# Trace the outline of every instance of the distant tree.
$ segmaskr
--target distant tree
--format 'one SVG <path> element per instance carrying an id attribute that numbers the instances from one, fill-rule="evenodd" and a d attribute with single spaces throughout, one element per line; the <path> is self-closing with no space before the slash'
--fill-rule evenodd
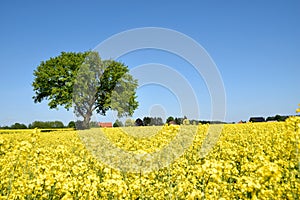
<path id="1" fill-rule="evenodd" d="M 18 123 L 16 123 L 10 126 L 12 127 L 9 128 L 14 129 L 25 129 L 28 127 L 24 124 Z"/>
<path id="2" fill-rule="evenodd" d="M 69 128 L 76 128 L 75 122 L 74 121 L 70 121 L 67 126 Z"/>
<path id="3" fill-rule="evenodd" d="M 158 117 L 156 121 L 156 125 L 163 125 L 163 121 L 161 117 Z"/>
<path id="4" fill-rule="evenodd" d="M 190 125 L 190 122 L 187 118 L 183 120 L 183 125 Z"/>
<path id="5" fill-rule="evenodd" d="M 137 120 L 136 118 L 135 125 L 138 126 L 144 126 L 143 121 L 143 119 L 142 121 L 139 117 Z"/>
<path id="6" fill-rule="evenodd" d="M 122 127 L 123 125 L 123 124 L 120 120 L 116 119 L 115 123 L 114 121 L 113 127 Z"/>
<path id="7" fill-rule="evenodd" d="M 175 123 L 179 125 L 183 123 L 183 118 L 176 118 L 174 119 Z"/>
<path id="8" fill-rule="evenodd" d="M 151 117 L 151 121 L 150 125 L 153 125 L 160 126 L 164 124 L 162 118 L 160 117 L 153 117 L 152 119 Z"/>
<path id="9" fill-rule="evenodd" d="M 276 114 L 278 115 L 272 116 L 270 116 L 266 118 L 266 121 L 284 121 L 290 116 L 283 116 Z"/>
<path id="10" fill-rule="evenodd" d="M 114 110 L 118 112 L 118 116 L 123 116 L 132 115 L 134 111 L 138 106 L 136 99 L 136 95 L 137 81 L 128 72 L 128 67 L 122 63 L 111 60 L 101 60 L 98 52 L 69 53 L 63 52 L 58 56 L 50 59 L 40 64 L 34 72 L 34 81 L 32 85 L 36 95 L 33 97 L 35 104 L 44 100 L 49 100 L 48 104 L 51 110 L 60 106 L 64 106 L 67 110 L 74 105 L 74 111 L 77 116 L 83 118 L 80 128 L 84 129 L 88 129 L 92 114 L 95 111 L 104 116 L 108 110 Z"/>
<path id="11" fill-rule="evenodd" d="M 275 117 L 272 117 L 270 116 L 266 118 L 266 121 L 276 121 Z"/>
<path id="12" fill-rule="evenodd" d="M 50 128 L 46 126 L 48 125 L 44 122 L 40 121 L 35 121 L 31 123 L 31 128 Z"/>
<path id="13" fill-rule="evenodd" d="M 281 121 L 284 121 L 290 117 L 288 116 L 282 116 Z"/>
<path id="14" fill-rule="evenodd" d="M 126 127 L 130 126 L 134 126 L 135 125 L 135 121 L 129 118 L 127 120 L 126 118 L 125 125 Z"/>
<path id="15" fill-rule="evenodd" d="M 45 122 L 41 121 L 35 121 L 31 124 L 30 128 L 64 128 L 64 124 L 60 121 L 49 121 Z"/>
<path id="16" fill-rule="evenodd" d="M 277 115 L 274 117 L 275 120 L 280 121 L 285 121 L 288 117 L 289 116 L 285 116 Z"/>
<path id="17" fill-rule="evenodd" d="M 49 122 L 50 129 L 51 128 L 64 128 L 64 126 L 63 122 L 59 121 L 52 121 L 54 122 Z"/>
<path id="18" fill-rule="evenodd" d="M 175 120 L 174 119 L 172 116 L 169 116 L 166 121 L 166 123 L 168 123 Z"/>
<path id="19" fill-rule="evenodd" d="M 143 121 L 144 126 L 147 126 L 152 125 L 151 122 L 152 124 L 153 118 L 149 117 L 145 117 L 144 116 Z"/>
<path id="20" fill-rule="evenodd" d="M 1 129 L 10 129 L 10 127 L 6 125 L 6 126 L 1 127 Z"/>

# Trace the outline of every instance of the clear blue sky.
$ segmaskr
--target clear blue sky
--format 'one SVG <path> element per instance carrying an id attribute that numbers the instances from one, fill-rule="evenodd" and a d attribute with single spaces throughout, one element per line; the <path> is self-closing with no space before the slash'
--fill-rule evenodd
<path id="1" fill-rule="evenodd" d="M 34 104 L 32 99 L 33 93 L 31 85 L 33 78 L 33 71 L 42 61 L 59 54 L 63 51 L 71 51 L 80 52 L 93 49 L 101 42 L 113 35 L 129 29 L 147 27 L 160 27 L 172 29 L 183 33 L 192 38 L 204 47 L 216 64 L 224 82 L 226 94 L 226 121 L 248 120 L 250 116 L 267 116 L 279 114 L 285 115 L 294 114 L 300 99 L 300 36 L 300 1 L 180 1 L 106 1 L 14 1 L 2 0 L 0 4 L 0 51 L 1 55 L 0 64 L 0 89 L 1 93 L 0 104 L 0 126 L 7 125 L 17 122 L 28 124 L 36 120 L 60 120 L 66 123 L 74 118 L 73 113 L 62 110 L 49 110 L 46 102 L 39 104 Z M 211 110 L 209 93 L 201 77 L 196 77 L 192 70 L 180 70 L 180 66 L 189 66 L 185 61 L 169 53 L 150 50 L 131 53 L 120 58 L 129 68 L 148 63 L 160 63 L 173 67 L 185 76 L 197 92 L 201 119 L 209 119 Z M 177 116 L 183 114 L 189 117 L 189 113 L 181 113 L 177 106 L 178 102 L 172 93 L 165 88 L 154 85 L 138 88 L 138 93 L 141 106 L 133 117 L 142 117 L 150 114 L 161 113 Z M 97 120 L 110 121 L 110 115 L 106 118 L 100 116 Z"/>

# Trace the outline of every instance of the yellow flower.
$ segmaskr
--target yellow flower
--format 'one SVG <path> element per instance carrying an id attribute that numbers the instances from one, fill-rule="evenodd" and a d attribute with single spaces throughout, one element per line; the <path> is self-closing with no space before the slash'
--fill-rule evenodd
<path id="1" fill-rule="evenodd" d="M 209 127 L 215 125 L 146 127 L 130 127 L 130 132 L 126 133 L 120 129 L 111 128 L 103 130 L 103 135 L 99 134 L 98 129 L 87 132 L 78 133 L 74 131 L 67 131 L 41 132 L 37 134 L 32 134 L 32 130 L 24 130 L 17 132 L 0 134 L 0 199 L 50 198 L 57 199 L 138 199 L 251 199 L 280 199 L 284 197 L 291 199 L 300 195 L 299 190 L 295 189 L 300 187 L 298 179 L 299 174 L 297 170 L 299 158 L 294 148 L 300 148 L 299 139 L 300 117 L 292 117 L 285 122 L 263 123 L 231 124 L 225 125 L 218 141 L 210 151 L 203 157 L 201 151 Z M 103 162 L 96 154 L 101 150 L 115 162 L 119 162 L 115 152 L 106 150 L 110 149 L 109 143 L 102 146 L 95 140 L 96 136 L 104 136 L 116 146 L 124 151 L 130 150 L 143 158 L 166 147 L 177 136 L 179 129 L 186 136 L 196 129 L 197 132 L 191 145 L 179 144 L 178 148 L 184 151 L 166 167 L 162 167 L 152 172 L 131 173 L 112 168 L 109 163 Z M 163 157 L 150 164 L 156 164 L 169 157 Z M 123 160 L 126 165 L 132 164 L 130 160 Z"/>

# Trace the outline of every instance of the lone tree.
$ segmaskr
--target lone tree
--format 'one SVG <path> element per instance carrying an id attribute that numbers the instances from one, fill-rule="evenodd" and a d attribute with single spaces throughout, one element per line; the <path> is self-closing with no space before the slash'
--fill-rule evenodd
<path id="1" fill-rule="evenodd" d="M 123 125 L 123 123 L 119 120 L 118 119 L 114 122 L 113 127 L 122 127 Z"/>
<path id="2" fill-rule="evenodd" d="M 32 84 L 35 95 L 33 98 L 35 103 L 40 102 L 44 100 L 48 100 L 50 109 L 58 109 L 58 106 L 64 106 L 68 111 L 73 105 L 76 116 L 83 118 L 80 129 L 88 129 L 91 118 L 94 111 L 104 116 L 109 109 L 117 111 L 118 116 L 131 116 L 138 105 L 136 98 L 137 81 L 129 73 L 128 67 L 119 62 L 111 60 L 102 60 L 97 52 L 71 53 L 63 52 L 58 56 L 50 59 L 40 64 L 34 72 L 34 81 Z"/>
<path id="3" fill-rule="evenodd" d="M 169 116 L 166 121 L 166 123 L 169 123 L 175 120 L 174 119 L 172 116 Z"/>

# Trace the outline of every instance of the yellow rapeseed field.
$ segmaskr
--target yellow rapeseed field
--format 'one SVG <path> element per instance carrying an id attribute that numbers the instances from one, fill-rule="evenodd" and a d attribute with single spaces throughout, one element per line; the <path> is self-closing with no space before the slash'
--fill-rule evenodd
<path id="1" fill-rule="evenodd" d="M 97 139 L 100 129 L 79 132 L 75 131 L 65 131 L 41 132 L 34 130 L 7 132 L 0 133 L 0 199 L 300 199 L 300 154 L 299 150 L 300 124 L 300 117 L 292 117 L 285 122 L 230 124 L 224 125 L 220 135 L 216 134 L 218 140 L 214 141 L 213 148 L 204 155 L 208 143 L 204 145 L 209 125 L 187 126 L 166 125 L 162 127 L 146 127 L 110 128 L 100 130 L 113 147 L 137 155 L 145 155 L 158 152 L 171 142 L 176 140 L 177 134 L 182 134 L 183 143 L 177 142 L 181 148 L 177 157 L 173 157 L 168 165 L 148 171 L 134 172 L 121 167 L 134 165 L 133 161 L 122 160 L 124 165 L 119 168 L 113 166 L 114 159 L 119 162 L 118 155 L 107 155 L 101 154 L 107 149 L 106 154 L 109 154 L 111 149 L 103 143 L 97 145 Z M 109 156 L 111 163 L 101 159 L 101 155 Z M 185 135 L 193 139 L 189 144 Z M 160 161 L 155 159 L 156 164 Z"/>

